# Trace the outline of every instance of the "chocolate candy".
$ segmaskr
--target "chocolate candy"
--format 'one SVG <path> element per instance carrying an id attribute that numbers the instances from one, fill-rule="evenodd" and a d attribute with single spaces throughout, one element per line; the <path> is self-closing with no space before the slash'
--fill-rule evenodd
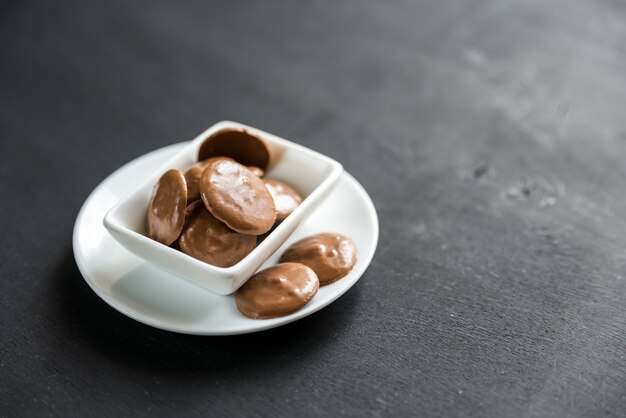
<path id="1" fill-rule="evenodd" d="M 192 202 L 200 198 L 199 182 L 202 174 L 204 170 L 210 161 L 214 160 L 216 158 L 210 158 L 210 159 L 198 162 L 190 168 L 185 172 L 185 178 L 187 182 L 188 192 L 187 204 L 189 205 Z M 222 157 L 222 158 L 230 159 L 226 157 Z"/>
<path id="2" fill-rule="evenodd" d="M 187 202 L 190 203 L 200 198 L 199 183 L 202 173 L 207 164 L 206 160 L 197 163 L 186 171 L 184 175 L 187 182 L 188 190 L 188 197 Z"/>
<path id="3" fill-rule="evenodd" d="M 263 177 L 265 173 L 266 172 L 258 167 L 252 166 L 247 166 L 248 169 L 252 172 L 258 177 Z"/>
<path id="4" fill-rule="evenodd" d="M 259 235 L 269 230 L 275 222 L 276 213 L 272 197 L 262 181 L 243 165 L 229 159 L 216 158 L 209 163 L 202 174 L 200 182 L 200 195 L 206 206 L 213 215 L 234 230 L 243 234 Z"/>
<path id="5" fill-rule="evenodd" d="M 302 201 L 301 197 L 293 188 L 282 182 L 271 179 L 265 179 L 263 180 L 273 199 L 277 215 L 276 218 L 276 222 L 280 222 L 293 212 Z"/>
<path id="6" fill-rule="evenodd" d="M 230 229 L 222 222 L 216 218 L 207 210 L 202 201 L 196 200 L 187 209 L 187 220 L 179 240 L 180 249 L 186 254 L 205 262 L 220 267 L 229 267 L 240 261 L 256 247 L 256 236 L 241 234 Z"/>
<path id="7" fill-rule="evenodd" d="M 171 169 L 162 175 L 154 189 L 149 205 L 146 226 L 149 237 L 161 243 L 169 246 L 178 238 L 183 228 L 185 217 L 185 211 L 187 199 L 187 187 L 185 177 L 179 170 Z"/>
<path id="8" fill-rule="evenodd" d="M 280 258 L 280 262 L 295 262 L 305 264 L 314 270 L 318 276 L 321 285 L 329 284 L 334 282 L 347 275 L 352 269 L 356 263 L 357 259 L 357 252 L 354 243 L 348 238 L 342 235 L 334 233 L 321 233 L 303 239 L 291 245 Z"/>
<path id="9" fill-rule="evenodd" d="M 231 128 L 222 130 L 213 134 L 200 145 L 198 155 L 198 161 L 202 161 L 212 157 L 229 157 L 243 165 L 257 167 L 264 171 L 267 167 L 270 160 L 270 150 L 267 144 L 260 138 L 251 134 L 245 130 Z"/>
<path id="10" fill-rule="evenodd" d="M 319 288 L 319 282 L 316 273 L 305 265 L 297 263 L 283 263 L 265 269 L 256 273 L 236 292 L 235 299 L 238 310 L 246 316 L 255 319 L 265 319 L 285 316 L 297 311 L 307 304 L 315 295 Z"/>

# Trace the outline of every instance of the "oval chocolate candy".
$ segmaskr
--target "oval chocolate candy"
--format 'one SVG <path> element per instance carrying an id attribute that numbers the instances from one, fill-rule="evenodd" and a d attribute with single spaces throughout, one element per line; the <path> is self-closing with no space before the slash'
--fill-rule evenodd
<path id="1" fill-rule="evenodd" d="M 196 200 L 187 209 L 187 219 L 182 233 L 178 242 L 181 250 L 186 254 L 205 262 L 220 267 L 229 267 L 240 261 L 256 247 L 256 236 L 241 234 L 228 228 L 225 224 L 211 214 L 200 200 Z"/>
<path id="2" fill-rule="evenodd" d="M 244 166 L 230 159 L 216 158 L 209 163 L 203 172 L 200 182 L 200 195 L 206 206 L 213 215 L 234 230 L 243 234 L 259 235 L 269 230 L 274 224 L 276 215 L 273 198 L 261 179 Z"/>
<path id="3" fill-rule="evenodd" d="M 332 283 L 347 275 L 352 269 L 356 263 L 357 259 L 357 250 L 352 240 L 340 234 L 334 233 L 321 233 L 300 240 L 291 245 L 280 258 L 280 262 L 295 262 L 305 264 L 314 270 L 318 276 L 321 286 Z"/>
<path id="4" fill-rule="evenodd" d="M 263 179 L 263 180 L 273 199 L 277 215 L 276 218 L 276 222 L 281 222 L 297 208 L 302 201 L 301 196 L 292 188 L 286 184 L 277 180 L 271 179 Z"/>
<path id="5" fill-rule="evenodd" d="M 261 270 L 254 275 L 235 293 L 235 299 L 238 310 L 246 316 L 255 319 L 265 319 L 285 316 L 297 311 L 307 304 L 315 295 L 319 288 L 319 282 L 316 273 L 305 265 L 297 263 L 283 263 Z"/>
<path id="6" fill-rule="evenodd" d="M 187 199 L 187 187 L 185 178 L 181 171 L 172 168 L 163 174 L 155 187 L 149 204 L 146 224 L 148 236 L 153 239 L 161 243 L 169 246 L 178 238 L 183 228 L 185 217 L 185 211 Z"/>
<path id="7" fill-rule="evenodd" d="M 262 170 L 266 169 L 269 163 L 271 154 L 269 147 L 264 140 L 257 136 L 251 134 L 245 129 L 228 128 L 219 131 L 210 136 L 200 145 L 198 153 L 198 161 L 202 161 L 214 157 L 229 157 L 246 166 L 252 166 L 257 167 Z"/>

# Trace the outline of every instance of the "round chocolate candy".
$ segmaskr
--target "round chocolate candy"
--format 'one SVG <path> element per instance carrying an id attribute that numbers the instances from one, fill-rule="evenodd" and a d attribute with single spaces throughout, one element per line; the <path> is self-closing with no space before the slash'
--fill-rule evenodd
<path id="1" fill-rule="evenodd" d="M 277 215 L 276 218 L 276 222 L 281 222 L 297 208 L 302 201 L 301 197 L 293 188 L 282 182 L 271 179 L 265 179 L 263 180 L 273 199 Z"/>
<path id="2" fill-rule="evenodd" d="M 307 304 L 315 295 L 319 288 L 319 282 L 316 273 L 305 265 L 297 263 L 282 263 L 265 269 L 256 273 L 236 292 L 235 299 L 238 310 L 246 316 L 255 319 L 266 319 L 284 316 L 297 311 Z"/>
<path id="3" fill-rule="evenodd" d="M 229 157 L 246 166 L 253 166 L 265 170 L 270 160 L 270 150 L 268 145 L 259 137 L 251 134 L 245 129 L 228 128 L 217 132 L 210 136 L 200 145 L 198 155 L 198 162 L 213 157 Z"/>
<path id="4" fill-rule="evenodd" d="M 256 236 L 241 234 L 230 229 L 222 222 L 216 218 L 207 210 L 202 201 L 196 200 L 187 209 L 187 220 L 179 240 L 180 249 L 186 254 L 205 262 L 220 267 L 229 267 L 240 261 L 256 247 Z"/>
<path id="5" fill-rule="evenodd" d="M 352 269 L 356 263 L 357 259 L 357 252 L 354 243 L 348 238 L 342 235 L 334 233 L 322 233 L 302 239 L 291 245 L 280 258 L 280 262 L 295 262 L 305 264 L 314 270 L 318 276 L 321 285 L 329 284 L 334 282 L 347 275 Z"/>
<path id="6" fill-rule="evenodd" d="M 149 204 L 146 225 L 149 237 L 161 243 L 169 246 L 178 238 L 183 228 L 185 217 L 185 211 L 187 199 L 187 187 L 185 178 L 181 171 L 172 168 L 163 174 L 155 187 Z"/>
<path id="7" fill-rule="evenodd" d="M 213 215 L 234 230 L 243 234 L 259 235 L 269 230 L 275 222 L 276 213 L 272 197 L 261 179 L 255 175 L 243 165 L 229 159 L 216 158 L 209 163 L 202 174 L 200 182 L 200 195 L 206 206 Z"/>

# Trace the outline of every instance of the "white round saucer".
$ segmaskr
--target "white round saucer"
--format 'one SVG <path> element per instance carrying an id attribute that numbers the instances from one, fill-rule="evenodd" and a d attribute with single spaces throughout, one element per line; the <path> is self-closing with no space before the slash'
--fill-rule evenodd
<path id="1" fill-rule="evenodd" d="M 130 162 L 113 173 L 94 190 L 82 206 L 75 223 L 73 237 L 73 249 L 77 265 L 89 286 L 108 304 L 128 316 L 148 325 L 175 332 L 204 335 L 228 335 L 248 333 L 273 328 L 310 315 L 334 301 L 356 283 L 371 262 L 378 242 L 378 218 L 373 204 L 366 191 L 352 176 L 345 172 L 334 191 L 312 216 L 302 223 L 286 243 L 265 263 L 263 267 L 277 263 L 280 254 L 294 241 L 306 236 L 325 231 L 342 233 L 354 241 L 359 253 L 358 262 L 350 274 L 333 284 L 321 287 L 317 295 L 302 309 L 288 316 L 265 320 L 253 320 L 244 316 L 237 310 L 233 295 L 220 296 L 158 268 L 126 250 L 111 237 L 102 224 L 105 213 L 123 196 L 139 185 L 146 174 L 155 170 L 186 144 L 180 143 L 153 151 Z"/>

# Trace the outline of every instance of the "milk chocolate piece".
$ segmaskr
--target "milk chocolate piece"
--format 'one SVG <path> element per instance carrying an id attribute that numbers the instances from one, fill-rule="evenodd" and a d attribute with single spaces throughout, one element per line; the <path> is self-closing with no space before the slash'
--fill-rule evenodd
<path id="1" fill-rule="evenodd" d="M 262 180 L 244 166 L 234 161 L 227 159 L 217 158 L 209 163 L 202 174 L 200 182 L 200 189 L 201 197 L 209 211 L 217 218 L 234 230 L 243 234 L 259 235 L 269 230 L 275 222 L 276 214 L 273 199 Z"/>
<path id="2" fill-rule="evenodd" d="M 149 203 L 146 226 L 149 237 L 161 243 L 169 246 L 178 238 L 183 228 L 185 217 L 185 211 L 187 199 L 187 187 L 185 178 L 181 171 L 174 169 L 170 169 L 162 175 L 154 189 L 152 197 Z"/>
<path id="3" fill-rule="evenodd" d="M 263 180 L 273 199 L 277 215 L 276 218 L 276 222 L 281 222 L 297 208 L 302 201 L 301 197 L 293 188 L 282 182 L 271 179 L 265 179 Z"/>
<path id="4" fill-rule="evenodd" d="M 196 200 L 187 209 L 187 220 L 179 240 L 181 251 L 193 257 L 210 264 L 220 267 L 229 267 L 240 261 L 256 247 L 256 236 L 241 234 L 230 229 L 222 222 L 216 218 L 207 210 L 202 201 Z"/>
<path id="5" fill-rule="evenodd" d="M 307 304 L 315 295 L 319 288 L 319 282 L 315 272 L 307 266 L 297 263 L 283 263 L 265 269 L 252 276 L 235 294 L 235 299 L 238 310 L 246 316 L 255 319 L 265 319 L 285 316 L 297 311 Z"/>
<path id="6" fill-rule="evenodd" d="M 186 171 L 184 175 L 187 182 L 188 190 L 188 204 L 200 198 L 199 185 L 200 178 L 206 166 L 207 162 L 206 161 L 202 161 L 197 163 Z"/>
<path id="7" fill-rule="evenodd" d="M 199 183 L 202 174 L 208 163 L 215 158 L 210 158 L 210 159 L 198 162 L 190 168 L 185 172 L 185 178 L 187 182 L 188 192 L 187 205 L 194 201 L 200 199 Z"/>
<path id="8" fill-rule="evenodd" d="M 265 171 L 270 160 L 270 150 L 267 144 L 260 138 L 251 134 L 246 130 L 230 128 L 222 130 L 215 133 L 204 141 L 199 147 L 198 158 L 199 161 L 205 160 L 212 157 L 229 157 L 243 165 L 248 166 L 255 166 Z"/>
<path id="9" fill-rule="evenodd" d="M 247 166 L 247 168 L 260 178 L 264 176 L 265 172 L 265 171 L 258 167 L 252 166 Z"/>
<path id="10" fill-rule="evenodd" d="M 352 269 L 356 263 L 357 259 L 357 252 L 354 243 L 348 238 L 342 235 L 334 233 L 321 233 L 303 239 L 291 245 L 280 258 L 280 262 L 295 262 L 304 264 L 312 268 L 318 276 L 321 285 L 329 284 L 334 282 L 347 275 Z"/>

